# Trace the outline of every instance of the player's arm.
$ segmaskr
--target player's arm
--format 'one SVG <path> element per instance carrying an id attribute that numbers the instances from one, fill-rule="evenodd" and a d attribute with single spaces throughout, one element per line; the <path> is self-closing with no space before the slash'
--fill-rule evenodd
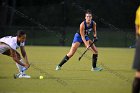
<path id="1" fill-rule="evenodd" d="M 97 37 L 96 24 L 96 22 L 94 22 L 93 25 L 93 32 L 94 30 L 93 34 L 94 40 L 92 41 L 97 42 L 98 38 Z"/>
<path id="2" fill-rule="evenodd" d="M 25 63 L 29 65 L 28 59 L 24 46 L 20 46 L 21 53 L 25 61 Z"/>
<path id="3" fill-rule="evenodd" d="M 96 22 L 94 22 L 93 25 L 93 32 L 94 30 L 93 36 L 96 37 L 97 37 L 96 25 Z"/>
<path id="4" fill-rule="evenodd" d="M 10 50 L 11 54 L 10 52 L 11 55 L 10 55 L 16 63 L 20 64 L 21 65 L 26 67 L 26 65 L 25 64 L 20 62 L 17 55 L 15 50 L 11 49 Z"/>
<path id="5" fill-rule="evenodd" d="M 140 29 L 139 25 L 135 25 L 136 33 L 136 39 L 137 39 L 139 35 L 140 37 L 139 30 Z"/>
<path id="6" fill-rule="evenodd" d="M 84 23 L 83 21 L 80 25 L 80 34 L 82 39 L 84 43 L 87 48 L 89 47 L 89 43 L 86 42 L 84 30 Z"/>

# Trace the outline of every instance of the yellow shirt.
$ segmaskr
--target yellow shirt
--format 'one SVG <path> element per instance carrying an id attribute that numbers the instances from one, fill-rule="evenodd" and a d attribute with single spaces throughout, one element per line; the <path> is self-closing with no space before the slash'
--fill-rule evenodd
<path id="1" fill-rule="evenodd" d="M 136 12 L 135 25 L 136 25 L 140 26 L 140 5 Z M 140 29 L 139 27 L 138 33 L 140 34 Z"/>

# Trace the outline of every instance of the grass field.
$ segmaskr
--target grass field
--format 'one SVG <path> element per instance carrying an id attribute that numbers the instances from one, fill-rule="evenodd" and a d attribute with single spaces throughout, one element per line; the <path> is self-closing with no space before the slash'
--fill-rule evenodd
<path id="1" fill-rule="evenodd" d="M 94 72 L 90 71 L 91 69 L 91 53 L 90 51 L 86 53 L 86 54 L 79 63 L 78 58 L 80 55 L 85 49 L 86 48 L 80 47 L 75 55 L 63 66 L 62 70 L 58 71 L 55 71 L 55 67 L 61 60 L 69 50 L 71 48 L 69 47 L 64 47 L 32 46 L 27 46 L 26 49 L 30 63 L 32 63 L 33 64 L 27 72 L 27 74 L 31 75 L 32 79 L 13 79 L 13 74 L 18 72 L 18 71 L 15 64 L 12 59 L 6 56 L 0 55 L 0 93 L 131 93 L 131 86 L 134 75 L 134 71 L 131 68 L 132 63 L 134 54 L 134 49 L 124 48 L 98 48 L 99 52 L 99 56 L 98 65 L 103 67 L 104 69 L 103 71 L 99 72 Z M 40 74 L 44 76 L 44 79 L 40 80 L 39 78 Z"/>

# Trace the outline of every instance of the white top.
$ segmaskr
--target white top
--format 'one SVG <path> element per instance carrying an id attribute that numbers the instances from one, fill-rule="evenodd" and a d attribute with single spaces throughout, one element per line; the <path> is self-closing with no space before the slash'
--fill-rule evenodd
<path id="1" fill-rule="evenodd" d="M 7 36 L 6 37 L 0 38 L 0 42 L 2 42 L 8 45 L 13 49 L 15 50 L 21 46 L 24 46 L 25 44 L 25 42 L 19 44 L 21 45 L 18 45 L 17 42 L 17 37 Z"/>

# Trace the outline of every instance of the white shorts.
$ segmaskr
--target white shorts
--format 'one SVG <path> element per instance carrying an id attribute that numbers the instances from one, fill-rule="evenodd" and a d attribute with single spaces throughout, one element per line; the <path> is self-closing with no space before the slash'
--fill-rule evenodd
<path id="1" fill-rule="evenodd" d="M 5 52 L 11 48 L 6 44 L 0 42 L 0 54 L 4 53 Z"/>

